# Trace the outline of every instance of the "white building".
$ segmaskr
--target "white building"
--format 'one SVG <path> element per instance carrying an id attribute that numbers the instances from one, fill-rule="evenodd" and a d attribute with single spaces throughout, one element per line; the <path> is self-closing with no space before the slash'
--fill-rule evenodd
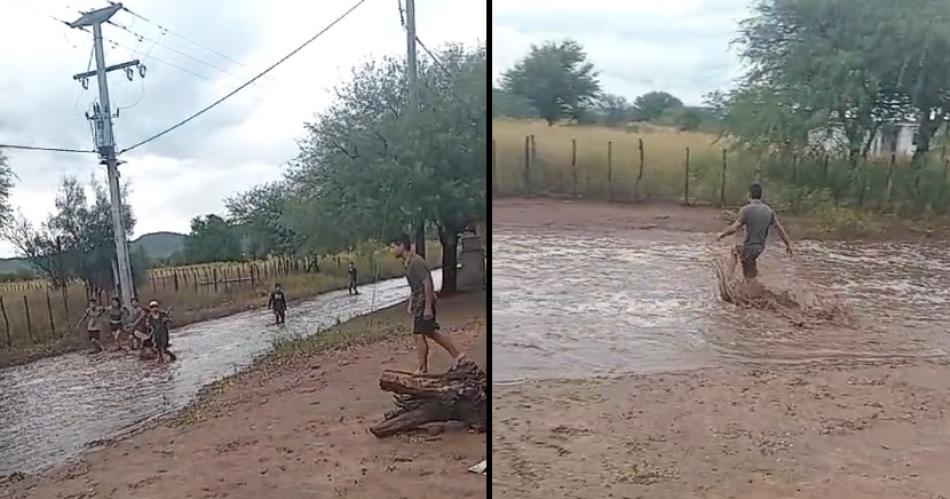
<path id="1" fill-rule="evenodd" d="M 868 153 L 869 157 L 889 157 L 893 154 L 899 157 L 909 157 L 913 155 L 917 146 L 917 135 L 918 123 L 910 121 L 905 121 L 884 127 L 876 133 L 870 145 Z M 821 148 L 827 151 L 839 151 L 845 154 L 848 148 L 848 142 L 843 130 L 839 128 L 827 129 L 828 128 L 812 130 L 809 134 L 809 143 L 813 146 Z"/>

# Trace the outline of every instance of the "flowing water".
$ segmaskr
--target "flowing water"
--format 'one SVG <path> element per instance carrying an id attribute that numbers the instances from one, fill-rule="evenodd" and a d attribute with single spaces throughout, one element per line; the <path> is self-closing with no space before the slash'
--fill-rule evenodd
<path id="1" fill-rule="evenodd" d="M 492 321 L 493 383 L 528 379 L 569 378 L 678 370 L 738 363 L 751 364 L 864 362 L 907 357 L 943 357 L 950 354 L 950 336 L 946 325 L 950 319 L 950 253 L 935 245 L 883 243 L 803 243 L 794 259 L 785 256 L 781 245 L 771 245 L 759 261 L 760 279 L 768 299 L 754 306 L 737 306 L 721 300 L 714 262 L 727 252 L 728 245 L 709 247 L 710 235 L 654 230 L 624 232 L 608 235 L 580 230 L 531 229 L 515 232 L 496 231 L 492 236 Z"/>
<path id="2" fill-rule="evenodd" d="M 289 305 L 286 325 L 272 326 L 273 316 L 267 309 L 248 312 L 183 327 L 171 333 L 171 350 L 179 356 L 178 361 L 165 366 L 140 361 L 133 355 L 114 353 L 97 354 L 75 353 L 43 359 L 33 363 L 0 370 L 0 476 L 16 471 L 28 472 L 63 462 L 96 441 L 128 431 L 155 418 L 180 409 L 190 402 L 202 386 L 240 370 L 269 349 L 274 336 L 312 333 L 365 313 L 395 304 L 407 298 L 409 291 L 404 279 L 393 279 L 362 287 L 360 296 L 350 296 L 345 291 L 328 293 L 313 299 Z M 433 278 L 438 289 L 441 282 L 441 271 L 433 271 Z"/>

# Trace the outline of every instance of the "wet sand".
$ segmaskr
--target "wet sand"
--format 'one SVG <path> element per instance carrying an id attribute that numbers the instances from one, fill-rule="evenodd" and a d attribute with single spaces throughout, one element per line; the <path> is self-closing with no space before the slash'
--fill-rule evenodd
<path id="1" fill-rule="evenodd" d="M 467 468 L 486 457 L 486 436 L 450 428 L 437 435 L 423 433 L 378 440 L 367 431 L 392 407 L 392 395 L 378 390 L 378 377 L 383 369 L 411 369 L 414 357 L 403 304 L 342 325 L 356 337 L 372 323 L 392 325 L 393 331 L 388 339 L 295 359 L 277 365 L 262 363 L 206 391 L 203 399 L 177 417 L 86 454 L 76 463 L 0 486 L 0 497 L 35 498 L 72 497 L 227 498 L 424 497 L 484 497 L 487 485 L 484 477 L 465 472 Z M 485 355 L 485 297 L 475 294 L 440 301 L 440 322 L 460 346 L 484 367 Z M 430 366 L 433 371 L 446 370 L 449 358 L 441 349 L 432 348 Z"/>
<path id="2" fill-rule="evenodd" d="M 770 320 L 761 340 L 740 328 L 696 328 L 712 343 L 736 345 L 745 353 L 741 358 L 714 359 L 713 367 L 671 363 L 664 372 L 619 375 L 607 378 L 546 379 L 493 385 L 492 454 L 492 491 L 500 497 L 521 498 L 849 498 L 950 498 L 950 483 L 945 479 L 950 465 L 950 364 L 946 355 L 929 358 L 930 346 L 945 343 L 940 314 L 923 322 L 877 316 L 863 306 L 857 325 L 782 326 L 782 320 Z M 493 203 L 494 231 L 544 230 L 553 233 L 581 232 L 611 238 L 646 238 L 655 228 L 661 232 L 689 232 L 694 240 L 723 227 L 730 221 L 718 210 L 660 206 L 637 206 L 538 200 L 506 200 Z M 788 363 L 773 345 L 793 353 L 815 351 Z M 865 294 L 861 300 L 895 298 L 896 291 L 877 290 L 883 295 Z M 716 337 L 732 334 L 740 341 L 717 341 Z M 718 292 L 710 271 L 708 294 Z M 585 317 L 575 317 L 575 326 L 584 327 Z M 855 351 L 867 351 L 870 355 L 849 355 Z M 761 319 L 766 311 L 752 310 Z"/>

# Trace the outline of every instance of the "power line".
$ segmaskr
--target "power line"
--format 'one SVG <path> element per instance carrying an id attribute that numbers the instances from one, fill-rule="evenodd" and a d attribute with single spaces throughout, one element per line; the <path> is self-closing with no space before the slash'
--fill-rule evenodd
<path id="1" fill-rule="evenodd" d="M 203 114 L 250 85 L 293 56 L 332 28 L 363 4 L 367 0 L 360 0 L 308 40 L 249 80 L 227 94 L 195 113 L 174 125 L 150 137 L 120 151 L 118 154 L 123 154 L 154 140 L 180 127 Z"/>
<path id="2" fill-rule="evenodd" d="M 188 43 L 205 50 L 217 56 L 235 64 L 245 67 L 247 66 L 235 59 L 212 48 L 177 33 L 158 23 L 147 18 L 142 15 L 123 6 L 122 10 L 128 13 L 134 17 L 142 20 L 160 29 L 165 33 L 167 33 Z M 110 4 L 116 4 L 110 1 Z"/>
<path id="3" fill-rule="evenodd" d="M 33 146 L 10 144 L 4 144 L 0 143 L 0 149 L 10 149 L 23 150 L 44 151 L 56 152 L 75 153 L 96 153 L 96 150 L 83 150 L 68 148 L 51 147 Z"/>

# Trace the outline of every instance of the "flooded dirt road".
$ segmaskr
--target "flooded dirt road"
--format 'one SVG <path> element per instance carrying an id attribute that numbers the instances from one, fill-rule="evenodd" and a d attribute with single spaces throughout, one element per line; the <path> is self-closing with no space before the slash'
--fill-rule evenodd
<path id="1" fill-rule="evenodd" d="M 155 418 L 180 409 L 188 403 L 202 386 L 240 370 L 269 349 L 273 338 L 282 335 L 309 334 L 362 314 L 398 303 L 409 295 L 405 279 L 398 278 L 363 287 L 359 296 L 350 296 L 344 291 L 328 293 L 313 299 L 289 305 L 286 325 L 272 326 L 273 316 L 264 309 L 190 325 L 171 332 L 171 350 L 180 356 L 178 362 L 165 366 L 140 361 L 128 354 L 110 353 L 95 355 L 74 353 L 0 370 L 0 476 L 16 471 L 29 472 L 60 463 L 86 448 L 90 443 L 128 431 Z M 433 271 L 436 287 L 441 285 L 441 271 Z"/>
<path id="2" fill-rule="evenodd" d="M 950 282 L 950 253 L 936 245 L 905 243 L 863 243 L 805 242 L 798 245 L 799 256 L 787 258 L 778 243 L 770 247 L 760 261 L 761 282 L 770 290 L 787 295 L 802 307 L 823 299 L 844 302 L 853 309 L 850 325 L 831 323 L 804 310 L 782 311 L 740 308 L 720 302 L 711 263 L 730 243 L 709 244 L 720 225 L 707 225 L 709 233 L 633 227 L 621 223 L 616 230 L 602 227 L 493 227 L 492 246 L 493 383 L 527 379 L 570 378 L 691 369 L 739 362 L 756 364 L 869 361 L 913 357 L 942 357 L 950 354 L 950 337 L 945 326 L 950 318 L 950 291 L 943 283 Z"/>

